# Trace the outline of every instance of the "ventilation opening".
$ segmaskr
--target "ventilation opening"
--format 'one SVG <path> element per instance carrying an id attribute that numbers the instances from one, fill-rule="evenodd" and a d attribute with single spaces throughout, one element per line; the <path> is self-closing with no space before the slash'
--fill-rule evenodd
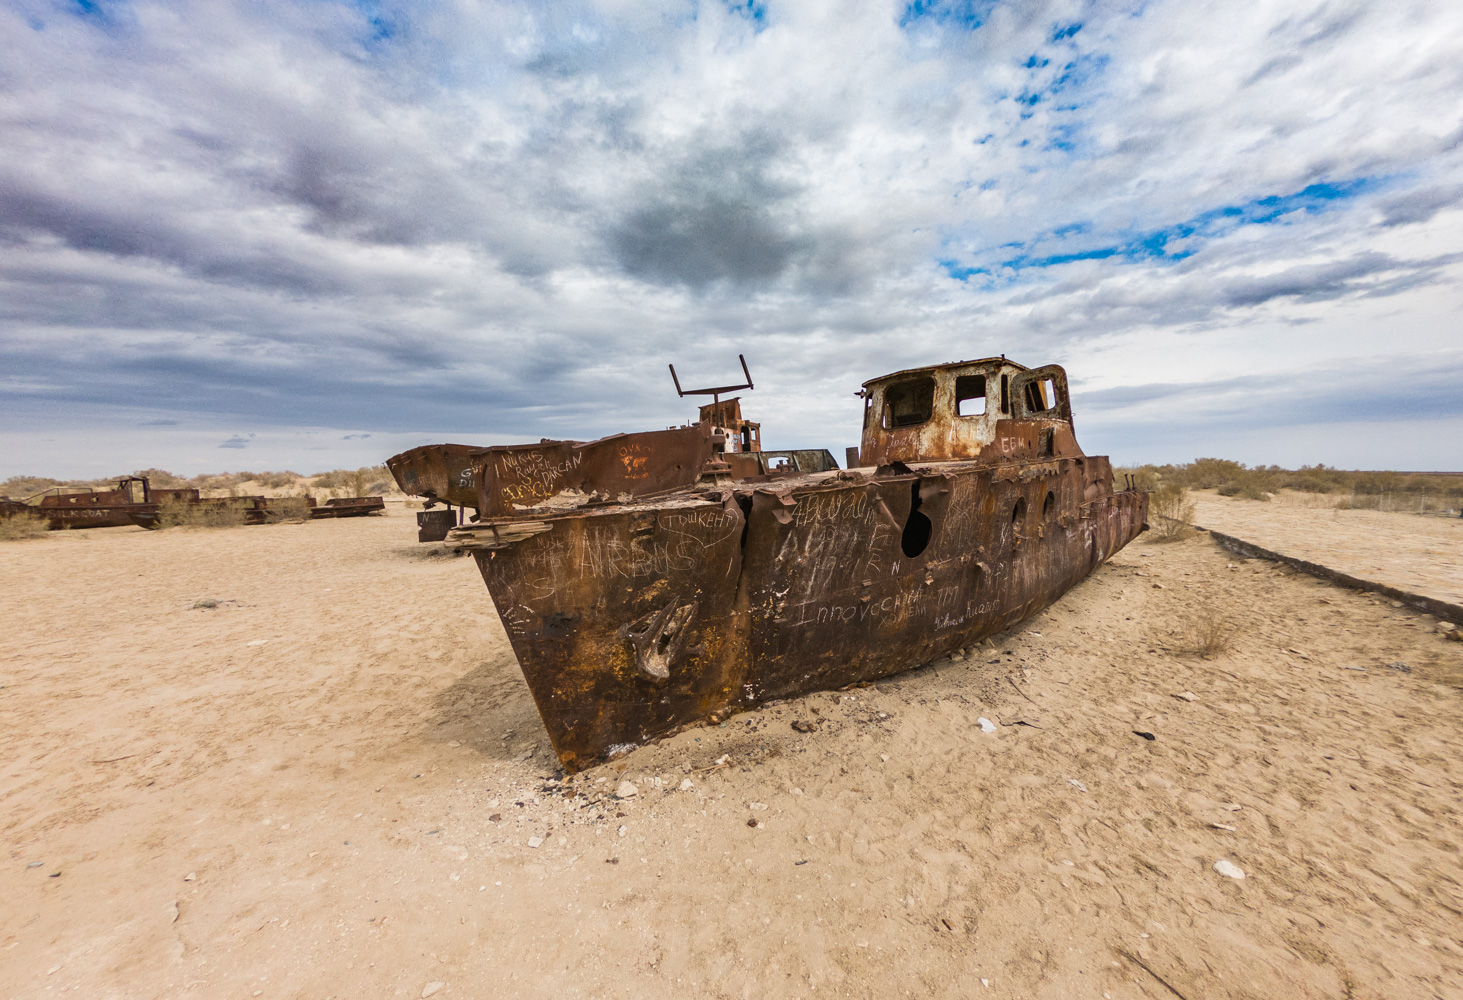
<path id="1" fill-rule="evenodd" d="M 909 558 L 917 557 L 927 548 L 932 534 L 932 522 L 928 516 L 920 512 L 921 500 L 919 493 L 919 480 L 912 483 L 912 501 L 910 511 L 901 535 L 901 547 L 905 556 Z"/>
<path id="2" fill-rule="evenodd" d="M 1004 372 L 1001 376 L 1001 412 L 1008 415 L 1012 413 L 1009 389 L 1009 375 Z"/>
<path id="3" fill-rule="evenodd" d="M 1011 517 L 1011 524 L 1018 525 L 1024 517 L 1026 512 L 1027 506 L 1024 498 L 1019 498 L 1014 505 Z"/>
<path id="4" fill-rule="evenodd" d="M 1053 512 L 1055 507 L 1055 496 L 1053 491 L 1048 491 L 1044 501 L 1042 514 L 1043 518 L 1049 518 Z"/>
<path id="5" fill-rule="evenodd" d="M 1053 457 L 1054 453 L 1054 431 L 1050 428 L 1040 431 L 1039 440 L 1039 452 L 1038 457 L 1046 458 Z"/>

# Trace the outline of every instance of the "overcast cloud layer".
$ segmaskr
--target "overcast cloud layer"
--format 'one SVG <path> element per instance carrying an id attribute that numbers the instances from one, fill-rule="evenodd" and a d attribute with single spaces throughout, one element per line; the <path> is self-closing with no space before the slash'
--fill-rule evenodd
<path id="1" fill-rule="evenodd" d="M 730 381 L 744 351 L 759 386 L 746 402 L 770 447 L 856 444 L 859 382 L 902 367 L 1003 353 L 1027 364 L 1065 363 L 1074 382 L 1079 440 L 1124 462 L 1220 454 L 1250 462 L 1325 462 L 1352 467 L 1463 468 L 1463 7 L 1454 2 L 1055 3 L 845 2 L 327 3 L 172 4 L 7 0 L 0 20 L 0 474 L 100 475 L 155 464 L 181 472 L 290 466 L 306 471 L 377 460 L 413 443 L 595 436 L 680 422 L 693 411 L 672 392 L 666 362 L 691 382 Z"/>

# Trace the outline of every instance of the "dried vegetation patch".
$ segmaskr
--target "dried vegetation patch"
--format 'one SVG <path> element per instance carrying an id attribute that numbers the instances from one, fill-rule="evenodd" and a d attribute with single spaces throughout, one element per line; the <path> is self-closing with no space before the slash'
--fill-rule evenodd
<path id="1" fill-rule="evenodd" d="M 48 530 L 48 522 L 43 518 L 28 514 L 14 514 L 0 517 L 0 541 L 13 541 L 38 538 L 44 536 Z"/>

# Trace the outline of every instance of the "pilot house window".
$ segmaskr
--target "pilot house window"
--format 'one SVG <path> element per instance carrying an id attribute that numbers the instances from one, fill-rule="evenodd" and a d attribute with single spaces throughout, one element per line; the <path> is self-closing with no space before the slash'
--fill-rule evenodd
<path id="1" fill-rule="evenodd" d="M 933 377 L 920 377 L 906 380 L 889 386 L 884 390 L 884 404 L 883 425 L 886 430 L 919 425 L 929 420 L 932 414 L 935 384 Z"/>
<path id="2" fill-rule="evenodd" d="M 985 415 L 987 409 L 987 393 L 985 375 L 966 375 L 955 378 L 955 403 L 957 416 L 970 417 Z"/>
<path id="3" fill-rule="evenodd" d="M 1039 413 L 1055 407 L 1056 401 L 1055 382 L 1051 379 L 1044 379 L 1039 381 L 1029 382 L 1025 388 L 1026 397 L 1025 402 L 1025 408 L 1028 413 Z"/>

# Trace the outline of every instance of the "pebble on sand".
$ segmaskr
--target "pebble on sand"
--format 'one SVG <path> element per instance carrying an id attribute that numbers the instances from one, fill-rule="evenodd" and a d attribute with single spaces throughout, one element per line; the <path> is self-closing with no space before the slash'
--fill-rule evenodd
<path id="1" fill-rule="evenodd" d="M 616 795 L 620 798 L 630 798 L 638 795 L 638 786 L 627 780 L 622 780 L 617 788 Z"/>
<path id="2" fill-rule="evenodd" d="M 433 981 L 425 985 L 421 993 L 421 997 L 425 999 L 432 996 L 445 987 L 446 983 L 439 981 Z"/>
<path id="3" fill-rule="evenodd" d="M 1246 876 L 1243 870 L 1233 863 L 1226 859 L 1219 859 L 1213 864 L 1214 870 L 1218 873 L 1237 880 L 1243 880 Z"/>
<path id="4" fill-rule="evenodd" d="M 693 781 L 689 778 L 683 778 L 679 786 L 680 790 L 685 791 L 689 790 L 693 788 Z"/>
<path id="5" fill-rule="evenodd" d="M 543 838 L 538 836 L 533 836 L 528 839 L 527 843 L 530 848 L 536 849 L 541 846 L 543 842 Z"/>
<path id="6" fill-rule="evenodd" d="M 989 720 L 984 717 L 979 717 L 977 721 L 982 731 L 986 733 L 993 733 L 997 731 L 997 727 Z"/>

